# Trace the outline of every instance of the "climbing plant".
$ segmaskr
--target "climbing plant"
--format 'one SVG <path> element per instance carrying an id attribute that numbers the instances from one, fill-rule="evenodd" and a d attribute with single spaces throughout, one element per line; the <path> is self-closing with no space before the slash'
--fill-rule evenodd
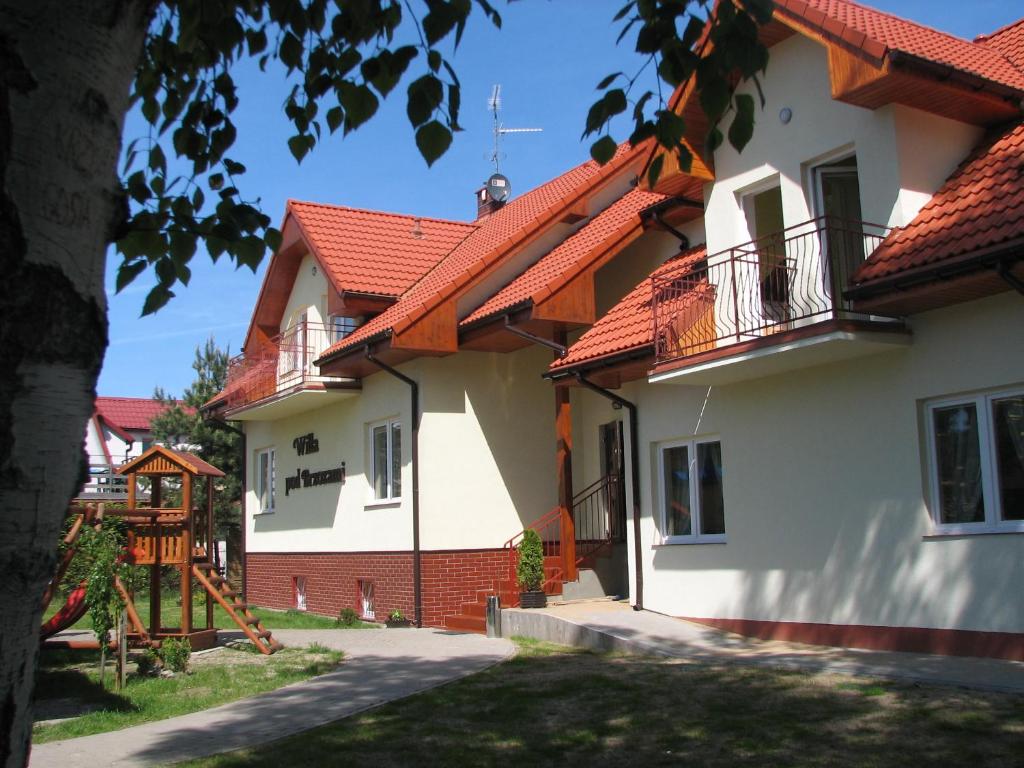
<path id="1" fill-rule="evenodd" d="M 100 647 L 100 684 L 104 685 L 106 653 L 109 636 L 120 620 L 120 614 L 124 607 L 124 602 L 115 586 L 115 579 L 123 573 L 127 576 L 128 567 L 123 561 L 125 541 L 124 527 L 120 520 L 108 519 L 98 530 L 91 527 L 83 529 L 78 545 L 80 553 L 89 564 L 85 579 L 86 591 L 85 600 L 93 630 Z"/>

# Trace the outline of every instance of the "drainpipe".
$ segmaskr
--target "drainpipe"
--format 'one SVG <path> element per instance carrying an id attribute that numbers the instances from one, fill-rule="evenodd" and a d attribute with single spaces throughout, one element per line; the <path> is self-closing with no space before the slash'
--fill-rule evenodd
<path id="1" fill-rule="evenodd" d="M 240 484 L 241 541 L 242 583 L 241 588 L 243 601 L 246 601 L 247 585 L 247 552 L 246 548 L 247 534 L 247 525 L 245 508 L 246 504 L 247 450 L 247 439 L 245 431 L 212 416 L 206 416 L 205 422 L 215 427 L 237 434 L 240 439 L 239 448 L 241 455 L 240 469 L 241 473 Z M 227 572 L 227 563 L 224 563 L 225 575 Z M 210 557 L 212 563 L 214 558 Z"/>
<path id="2" fill-rule="evenodd" d="M 417 382 L 376 358 L 368 345 L 365 350 L 365 358 L 380 369 L 410 386 L 411 402 L 412 444 L 411 448 L 412 480 L 413 571 L 414 611 L 414 622 L 417 627 L 422 627 L 421 553 L 420 548 L 419 502 L 419 486 L 418 439 L 420 415 L 419 410 L 419 394 Z"/>
<path id="3" fill-rule="evenodd" d="M 578 371 L 574 376 L 580 385 L 611 401 L 617 406 L 626 408 L 629 414 L 631 475 L 632 489 L 635 573 L 636 592 L 633 609 L 638 611 L 643 609 L 643 577 L 640 521 L 641 507 L 640 501 L 637 408 L 635 404 L 588 380 Z"/>

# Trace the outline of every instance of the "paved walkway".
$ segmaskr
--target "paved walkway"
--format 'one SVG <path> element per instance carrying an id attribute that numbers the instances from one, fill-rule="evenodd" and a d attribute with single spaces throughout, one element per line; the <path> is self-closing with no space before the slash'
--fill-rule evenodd
<path id="1" fill-rule="evenodd" d="M 78 768 L 146 766 L 170 763 L 273 741 L 454 680 L 491 666 L 514 654 L 514 645 L 507 640 L 428 629 L 393 630 L 280 630 L 273 632 L 285 645 L 304 646 L 314 642 L 346 652 L 347 661 L 337 671 L 303 682 L 204 711 L 107 733 L 33 746 L 31 768 Z"/>
<path id="2" fill-rule="evenodd" d="M 622 602 L 603 600 L 552 605 L 541 611 L 512 609 L 503 611 L 503 632 L 506 636 L 521 634 L 562 643 L 602 649 L 685 658 L 697 661 L 752 663 L 822 672 L 878 677 L 1019 693 L 1024 693 L 1024 662 L 827 647 L 748 638 L 702 625 L 646 611 L 635 611 Z"/>

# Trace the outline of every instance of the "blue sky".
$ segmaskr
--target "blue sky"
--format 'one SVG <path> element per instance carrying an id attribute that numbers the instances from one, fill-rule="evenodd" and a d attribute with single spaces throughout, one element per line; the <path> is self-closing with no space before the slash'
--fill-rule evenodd
<path id="1" fill-rule="evenodd" d="M 285 143 L 290 133 L 281 108 L 289 87 L 281 71 L 262 73 L 247 61 L 234 70 L 242 102 L 233 118 L 240 134 L 231 156 L 248 166 L 240 184 L 246 197 L 256 199 L 275 223 L 279 223 L 288 198 L 470 221 L 476 213 L 473 192 L 490 173 L 491 118 L 486 105 L 493 83 L 502 84 L 504 124 L 510 127 L 541 127 L 543 132 L 505 137 L 500 170 L 511 179 L 514 196 L 587 159 L 589 143 L 579 139 L 599 79 L 614 71 L 634 72 L 642 63 L 627 43 L 615 46 L 619 28 L 610 21 L 625 0 L 522 0 L 510 4 L 496 3 L 505 21 L 499 32 L 479 18 L 472 22 L 453 60 L 462 85 L 462 133 L 457 135 L 450 151 L 429 170 L 418 154 L 405 112 L 403 83 L 367 125 L 348 137 L 332 136 L 297 166 Z M 224 258 L 215 265 L 200 251 L 192 262 L 193 281 L 153 317 L 140 318 L 140 309 L 152 281 L 145 274 L 118 296 L 112 291 L 119 257 L 111 251 L 106 269 L 111 339 L 97 389 L 100 395 L 150 397 L 157 385 L 178 396 L 193 379 L 194 349 L 212 335 L 219 346 L 238 353 L 269 256 L 255 275 L 248 269 L 237 270 Z M 1019 0 L 977 0 L 967 3 L 938 0 L 872 0 L 874 6 L 966 38 L 993 31 L 1024 14 Z M 130 116 L 125 133 L 126 141 L 144 133 L 140 119 Z M 621 139 L 629 132 L 622 122 L 617 134 Z"/>

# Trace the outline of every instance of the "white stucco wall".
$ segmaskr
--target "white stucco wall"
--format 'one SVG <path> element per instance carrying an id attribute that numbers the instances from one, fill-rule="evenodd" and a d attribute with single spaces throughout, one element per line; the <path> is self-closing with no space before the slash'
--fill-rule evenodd
<path id="1" fill-rule="evenodd" d="M 510 537 L 555 506 L 555 472 L 554 393 L 540 375 L 550 359 L 550 351 L 537 347 L 509 354 L 464 352 L 444 358 L 422 358 L 401 366 L 399 370 L 419 382 L 422 414 L 420 433 L 420 528 L 422 549 L 498 548 Z M 253 552 L 387 551 L 412 549 L 412 498 L 410 398 L 408 386 L 382 372 L 365 378 L 360 395 L 274 422 L 247 422 L 247 550 Z M 369 424 L 396 416 L 402 420 L 402 501 L 382 505 L 373 500 L 369 477 Z M 256 451 L 275 446 L 277 471 L 275 513 L 258 515 L 253 470 Z M 284 496 L 284 478 L 299 469 L 321 470 L 337 466 L 346 462 L 346 484 L 300 489 Z M 292 444 L 295 437 L 315 432 L 320 452 L 299 457 Z"/>
<path id="2" fill-rule="evenodd" d="M 975 144 L 982 130 L 902 106 L 889 106 L 873 111 L 832 100 L 826 50 L 822 45 L 796 34 L 772 48 L 767 72 L 762 82 L 767 104 L 756 112 L 756 124 L 752 140 L 739 154 L 727 142 L 715 152 L 715 182 L 706 189 L 706 214 L 709 254 L 751 240 L 740 198 L 746 192 L 774 179 L 781 188 L 785 223 L 788 227 L 815 217 L 810 170 L 851 152 L 856 153 L 863 220 L 881 225 L 899 226 L 907 223 Z M 784 107 L 792 110 L 792 121 L 783 125 L 778 114 Z M 740 88 L 758 98 L 752 84 Z"/>
<path id="3" fill-rule="evenodd" d="M 636 382 L 622 393 L 639 401 L 645 607 L 676 616 L 925 627 L 1024 632 L 1024 603 L 1017 597 L 1024 578 L 1024 533 L 933 538 L 926 502 L 927 469 L 923 455 L 923 402 L 937 397 L 1024 384 L 1024 300 L 1011 291 L 991 298 L 912 317 L 913 344 L 891 352 L 712 389 Z M 719 436 L 723 451 L 727 544 L 660 546 L 655 475 L 657 443 L 694 436 Z"/>
<path id="4" fill-rule="evenodd" d="M 310 253 L 303 257 L 294 284 L 281 321 L 281 331 L 285 330 L 295 319 L 296 313 L 307 311 L 307 321 L 313 323 L 326 323 L 326 303 L 328 284 L 323 271 Z"/>

